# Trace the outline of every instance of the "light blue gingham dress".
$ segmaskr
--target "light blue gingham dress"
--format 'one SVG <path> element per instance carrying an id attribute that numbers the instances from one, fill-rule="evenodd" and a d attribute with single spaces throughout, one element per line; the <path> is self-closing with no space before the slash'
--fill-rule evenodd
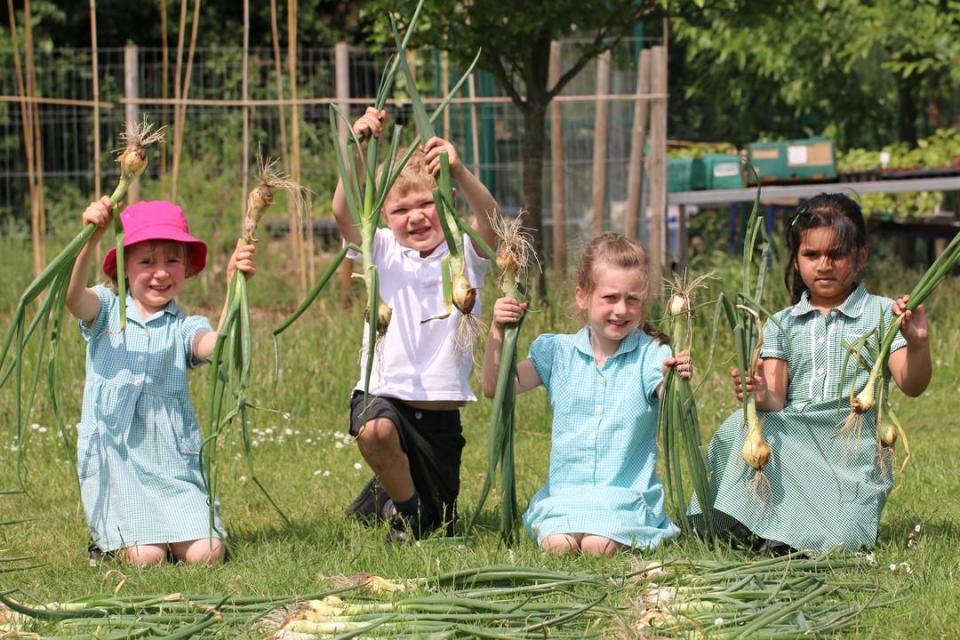
<path id="1" fill-rule="evenodd" d="M 607 537 L 627 546 L 649 549 L 680 532 L 665 514 L 663 486 L 656 474 L 658 387 L 662 380 L 662 364 L 672 351 L 639 330 L 624 337 L 617 351 L 599 368 L 595 360 L 587 326 L 574 335 L 542 334 L 531 344 L 529 358 L 547 391 L 553 415 L 552 436 L 547 483 L 531 499 L 523 520 L 528 534 L 540 543 L 546 536 L 563 533 L 585 533 Z"/>
<path id="2" fill-rule="evenodd" d="M 796 305 L 777 312 L 765 325 L 761 358 L 785 360 L 788 364 L 788 387 L 784 410 L 776 412 L 758 412 L 772 454 L 763 472 L 770 486 L 767 495 L 752 493 L 746 486 L 754 473 L 741 456 L 745 430 L 741 409 L 726 419 L 712 438 L 707 456 L 720 528 L 730 528 L 737 521 L 762 538 L 783 542 L 797 549 L 826 550 L 838 547 L 855 550 L 875 545 L 879 521 L 891 484 L 889 459 L 881 469 L 880 456 L 888 458 L 892 452 L 879 450 L 875 427 L 876 409 L 865 413 L 862 428 L 856 438 L 839 434 L 839 426 L 849 413 L 851 384 L 858 393 L 865 385 L 870 372 L 849 362 L 846 374 L 841 376 L 845 353 L 842 342 L 851 344 L 883 322 L 888 327 L 893 320 L 891 299 L 869 294 L 862 284 L 839 306 L 824 314 L 810 304 L 807 292 Z M 891 346 L 891 352 L 907 346 L 899 332 Z M 874 362 L 866 348 L 861 352 L 868 367 Z M 695 499 L 690 509 L 691 514 L 701 513 Z"/>
<path id="3" fill-rule="evenodd" d="M 92 288 L 100 300 L 100 310 L 91 324 L 80 323 L 81 333 L 87 341 L 86 378 L 78 437 L 78 472 L 82 499 L 93 541 L 105 552 L 133 545 L 181 542 L 210 536 L 208 497 L 200 471 L 200 431 L 188 394 L 187 369 L 202 363 L 193 359 L 192 346 L 197 333 L 212 330 L 208 319 L 201 316 L 186 316 L 172 300 L 163 310 L 143 319 L 134 300 L 127 296 L 127 326 L 123 334 L 119 330 L 118 296 L 104 286 Z M 214 536 L 222 536 L 223 528 L 217 508 Z"/>

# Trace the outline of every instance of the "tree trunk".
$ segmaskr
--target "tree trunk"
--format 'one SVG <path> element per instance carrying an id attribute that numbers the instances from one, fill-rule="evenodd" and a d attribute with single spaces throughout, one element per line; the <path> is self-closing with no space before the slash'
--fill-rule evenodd
<path id="1" fill-rule="evenodd" d="M 541 265 L 547 265 L 543 245 L 543 218 L 542 214 L 543 200 L 542 178 L 545 137 L 544 131 L 547 103 L 528 101 L 523 109 L 524 127 L 522 177 L 524 210 L 524 226 L 528 228 L 532 236 L 534 249 Z M 538 293 L 542 299 L 546 294 L 545 268 L 538 280 Z"/>

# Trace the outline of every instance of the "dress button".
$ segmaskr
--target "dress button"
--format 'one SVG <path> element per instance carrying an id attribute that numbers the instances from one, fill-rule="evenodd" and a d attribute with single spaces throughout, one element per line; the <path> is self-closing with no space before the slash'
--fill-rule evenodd
<path id="1" fill-rule="evenodd" d="M 144 357 L 143 355 L 139 355 L 137 359 L 138 362 L 143 362 L 145 358 Z"/>
<path id="2" fill-rule="evenodd" d="M 602 385 L 605 384 L 605 378 L 601 376 L 598 381 L 598 383 Z"/>
<path id="3" fill-rule="evenodd" d="M 142 380 L 138 379 L 134 381 L 134 386 L 139 387 L 142 385 Z"/>

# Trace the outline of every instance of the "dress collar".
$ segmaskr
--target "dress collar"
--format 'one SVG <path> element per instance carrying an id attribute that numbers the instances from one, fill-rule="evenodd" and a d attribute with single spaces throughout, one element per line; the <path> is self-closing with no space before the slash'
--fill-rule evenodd
<path id="1" fill-rule="evenodd" d="M 574 337 L 574 346 L 578 351 L 594 360 L 595 355 L 590 338 L 590 330 L 588 326 L 584 326 Z M 628 352 L 635 350 L 640 344 L 642 332 L 638 329 L 628 334 L 620 343 L 616 352 L 607 358 L 608 361 Z"/>
<path id="2" fill-rule="evenodd" d="M 862 314 L 869 294 L 863 284 L 860 282 L 850 295 L 845 299 L 843 303 L 835 308 L 838 312 L 849 318 L 859 318 Z M 791 315 L 796 316 L 801 316 L 813 311 L 819 311 L 809 302 L 809 291 L 804 291 L 799 302 L 795 305 L 791 311 Z"/>
<path id="3" fill-rule="evenodd" d="M 144 326 L 154 319 L 166 314 L 174 315 L 175 316 L 180 315 L 181 312 L 175 300 L 171 300 L 164 308 L 150 315 L 145 318 L 141 318 L 141 311 L 128 289 L 126 302 L 127 308 L 127 317 L 128 321 L 132 321 L 139 325 Z"/>

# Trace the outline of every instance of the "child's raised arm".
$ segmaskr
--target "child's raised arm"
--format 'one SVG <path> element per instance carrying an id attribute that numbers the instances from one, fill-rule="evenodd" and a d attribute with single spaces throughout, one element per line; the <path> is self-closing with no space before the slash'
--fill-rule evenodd
<path id="1" fill-rule="evenodd" d="M 493 247 L 496 243 L 496 236 L 490 222 L 490 216 L 499 214 L 499 207 L 497 202 L 484 184 L 464 165 L 452 143 L 440 137 L 432 137 L 424 146 L 425 157 L 429 171 L 435 176 L 439 175 L 440 167 L 440 156 L 443 152 L 447 153 L 452 177 L 459 185 L 463 195 L 474 214 L 474 219 L 471 225 L 488 244 Z"/>
<path id="2" fill-rule="evenodd" d="M 256 273 L 255 256 L 255 245 L 243 245 L 239 240 L 237 246 L 228 264 L 226 277 L 228 289 L 232 281 L 232 277 L 235 270 L 241 271 L 248 280 Z M 226 299 L 218 323 L 217 331 L 208 331 L 198 334 L 194 341 L 193 354 L 197 360 L 208 360 L 214 351 L 219 331 L 222 327 L 227 312 Z"/>
<path id="3" fill-rule="evenodd" d="M 86 286 L 91 257 L 108 224 L 112 218 L 112 214 L 109 197 L 103 196 L 99 200 L 91 202 L 82 214 L 83 223 L 96 225 L 96 229 L 78 255 L 74 264 L 65 300 L 65 304 L 71 314 L 83 322 L 90 323 L 96 318 L 100 308 L 100 301 L 97 295 Z"/>
<path id="4" fill-rule="evenodd" d="M 358 244 L 362 241 L 360 231 L 356 226 L 348 207 L 341 180 L 338 179 L 333 198 L 332 206 L 335 219 L 339 230 L 343 238 L 349 243 Z M 386 124 L 387 116 L 385 111 L 379 111 L 369 106 L 366 111 L 353 125 L 353 130 L 358 138 L 365 141 L 371 137 L 379 137 Z M 347 166 L 347 170 L 359 170 L 360 164 L 358 160 L 352 167 Z"/>
<path id="5" fill-rule="evenodd" d="M 929 347 L 928 325 L 923 304 L 911 311 L 906 309 L 909 296 L 905 295 L 895 301 L 891 310 L 895 316 L 903 316 L 901 332 L 907 343 L 907 347 L 891 353 L 888 362 L 888 367 L 897 386 L 907 395 L 913 397 L 920 395 L 927 387 L 932 376 L 932 368 Z"/>
<path id="6" fill-rule="evenodd" d="M 503 341 L 505 324 L 519 322 L 526 305 L 513 298 L 504 297 L 497 300 L 494 306 L 493 319 L 490 334 L 485 349 L 483 367 L 483 392 L 486 397 L 491 397 L 495 395 Z M 538 386 L 543 383 L 529 359 L 523 359 L 517 363 L 517 376 L 516 393 L 522 393 Z"/>

